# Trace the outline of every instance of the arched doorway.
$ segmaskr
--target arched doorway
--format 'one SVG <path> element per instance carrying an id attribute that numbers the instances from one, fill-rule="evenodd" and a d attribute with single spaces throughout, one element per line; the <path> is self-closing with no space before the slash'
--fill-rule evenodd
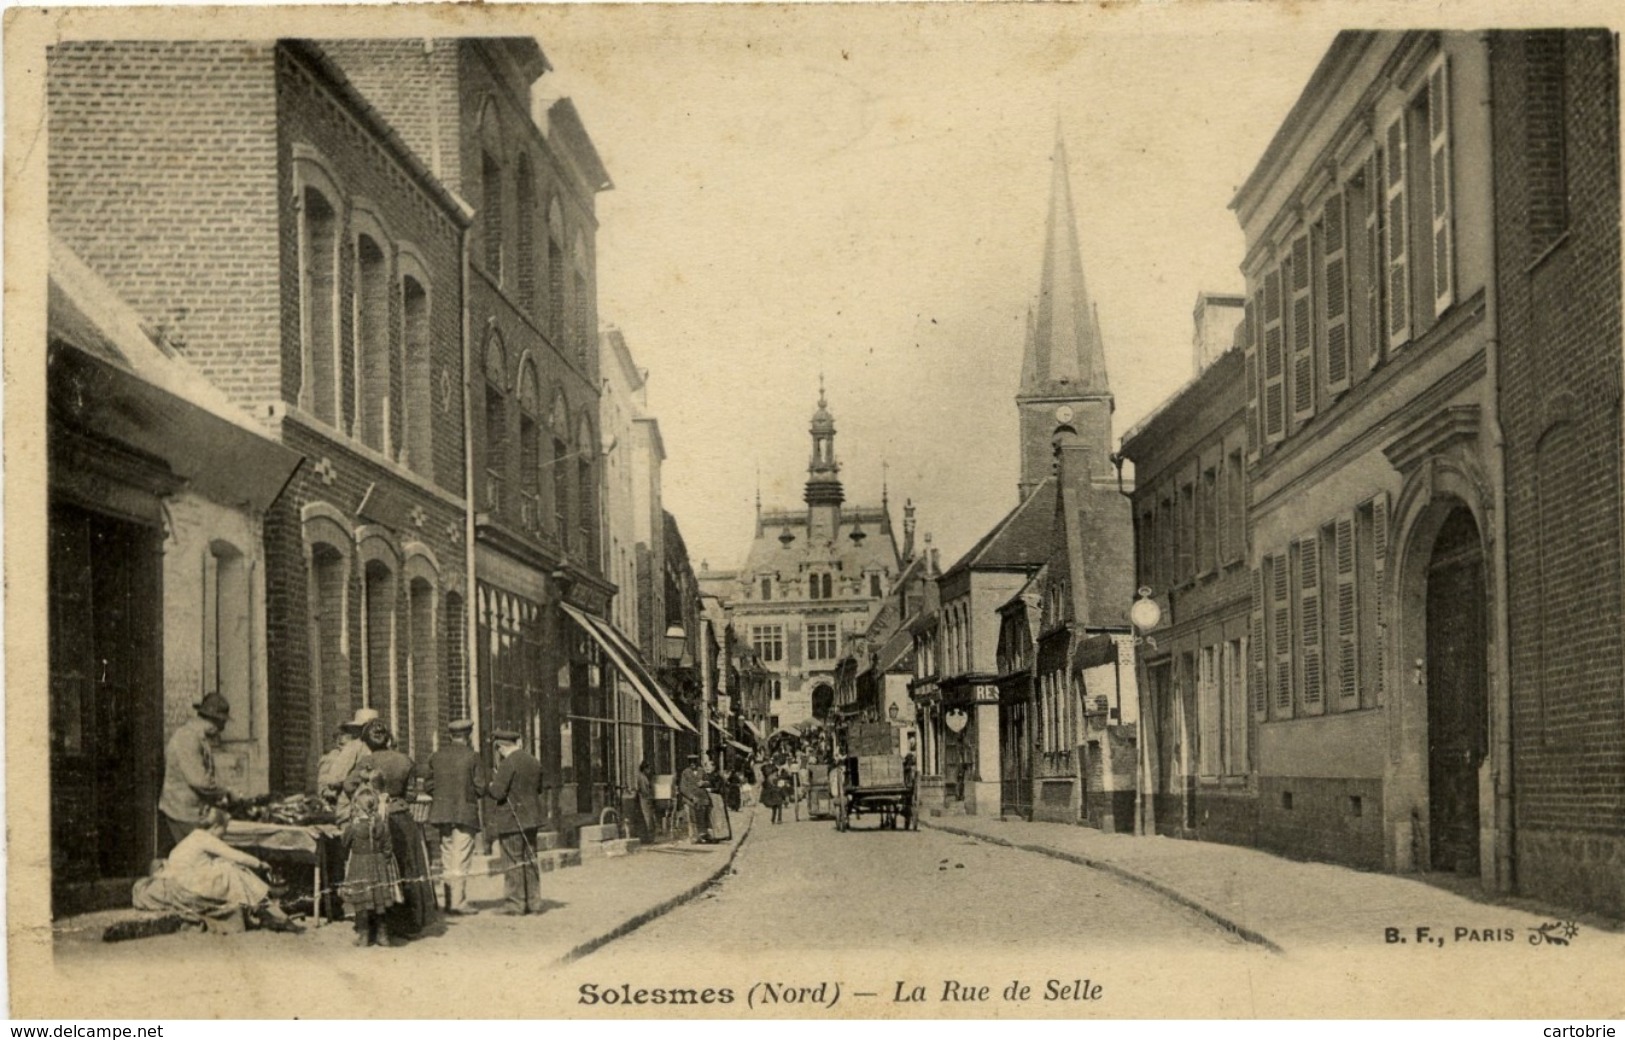
<path id="1" fill-rule="evenodd" d="M 1479 771 L 1489 752 L 1488 729 L 1486 572 L 1480 533 L 1470 509 L 1460 504 L 1447 514 L 1436 535 L 1427 569 L 1426 612 L 1427 765 L 1430 838 L 1428 868 L 1475 876 L 1479 874 Z"/>

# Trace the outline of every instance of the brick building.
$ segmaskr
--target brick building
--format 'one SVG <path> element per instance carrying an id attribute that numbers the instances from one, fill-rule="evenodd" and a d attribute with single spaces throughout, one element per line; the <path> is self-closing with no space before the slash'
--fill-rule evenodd
<path id="1" fill-rule="evenodd" d="M 270 788 L 305 790 L 338 722 L 365 704 L 383 712 L 404 748 L 421 757 L 433 749 L 448 716 L 466 708 L 461 648 L 466 597 L 461 261 L 467 214 L 317 45 L 287 41 L 72 43 L 52 48 L 46 75 L 51 136 L 50 199 L 52 229 L 171 341 L 184 341 L 186 357 L 273 436 L 308 460 L 264 520 Z"/>
<path id="2" fill-rule="evenodd" d="M 1512 884 L 1521 893 L 1619 916 L 1625 913 L 1625 667 L 1622 660 L 1621 377 L 1619 114 L 1617 39 L 1608 32 L 1491 33 L 1492 163 L 1496 186 L 1494 225 L 1498 264 L 1494 290 L 1498 329 L 1495 395 L 1505 455 L 1504 507 L 1505 589 L 1493 595 L 1506 602 L 1511 712 L 1511 790 L 1515 803 Z"/>
<path id="3" fill-rule="evenodd" d="M 1247 533 L 1247 386 L 1235 308 L 1225 308 L 1229 320 L 1214 324 L 1213 294 L 1204 294 L 1197 308 L 1197 363 L 1207 362 L 1189 382 L 1123 436 L 1122 455 L 1134 463 L 1133 507 L 1138 585 L 1158 604 L 1163 619 L 1139 653 L 1143 674 L 1141 728 L 1146 794 L 1141 809 L 1145 832 L 1251 845 L 1257 841 L 1257 798 L 1252 753 L 1257 738 L 1247 693 L 1251 591 Z"/>

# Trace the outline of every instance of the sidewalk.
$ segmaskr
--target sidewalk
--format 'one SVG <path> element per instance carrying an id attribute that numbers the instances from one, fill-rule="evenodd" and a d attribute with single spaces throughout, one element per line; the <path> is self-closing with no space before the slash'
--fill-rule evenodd
<path id="1" fill-rule="evenodd" d="M 470 898 L 479 915 L 439 919 L 423 937 L 377 955 L 405 960 L 430 952 L 442 954 L 463 948 L 498 948 L 511 941 L 540 963 L 562 964 L 577 959 L 694 898 L 727 874 L 754 821 L 754 808 L 731 814 L 734 836 L 730 842 L 703 845 L 675 842 L 639 847 L 632 855 L 586 859 L 579 864 L 541 874 L 543 913 L 527 917 L 508 917 L 496 912 L 502 907 L 503 882 L 499 873 L 470 879 Z M 135 949 L 156 954 L 198 945 L 203 938 L 195 929 L 115 943 L 102 942 L 104 928 L 116 921 L 152 919 L 164 916 L 127 910 L 83 915 L 54 922 L 57 951 L 72 956 L 123 955 Z M 233 942 L 273 945 L 286 951 L 296 947 L 317 956 L 349 951 L 354 933 L 348 922 L 334 922 L 311 928 L 308 921 L 305 933 L 295 937 L 254 931 L 224 938 Z M 215 936 L 200 947 L 213 948 Z"/>
<path id="2" fill-rule="evenodd" d="M 1390 927 L 1408 944 L 1418 943 L 1417 928 L 1427 928 L 1426 942 L 1520 945 L 1546 941 L 1537 931 L 1541 926 L 1574 919 L 1574 915 L 1556 911 L 1543 915 L 1511 906 L 1475 901 L 1411 877 L 1360 871 L 1331 864 L 1293 861 L 1256 849 L 1196 841 L 1106 833 L 1081 826 L 968 816 L 921 819 L 923 826 L 1079 863 L 1153 890 L 1204 915 L 1250 941 L 1284 954 L 1334 947 L 1371 948 L 1390 945 Z M 1609 944 L 1625 953 L 1625 936 L 1582 923 L 1585 943 Z"/>

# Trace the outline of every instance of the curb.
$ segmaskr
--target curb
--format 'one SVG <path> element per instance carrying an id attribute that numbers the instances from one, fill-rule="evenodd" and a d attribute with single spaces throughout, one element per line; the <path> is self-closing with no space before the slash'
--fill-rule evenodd
<path id="1" fill-rule="evenodd" d="M 612 929 L 573 947 L 552 963 L 561 966 L 584 957 L 613 941 L 625 935 L 695 899 L 729 872 L 734 861 L 749 838 L 756 817 L 753 811 L 745 828 L 724 862 L 702 880 L 679 894 L 647 910 L 633 916 Z"/>
<path id="2" fill-rule="evenodd" d="M 1205 917 L 1244 940 L 1283 955 L 1287 952 L 1279 945 L 1256 931 L 1220 913 L 1202 902 L 1147 876 L 1130 870 L 1112 862 L 1093 859 L 1046 846 L 1016 842 L 922 819 L 920 824 L 948 833 L 992 844 L 1043 855 L 1107 873 L 1124 881 L 1147 889 Z"/>

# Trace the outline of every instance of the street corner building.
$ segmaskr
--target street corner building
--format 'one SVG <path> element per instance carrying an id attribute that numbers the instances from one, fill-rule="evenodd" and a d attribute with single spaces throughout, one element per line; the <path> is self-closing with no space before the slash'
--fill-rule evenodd
<path id="1" fill-rule="evenodd" d="M 1245 234 L 1243 314 L 1231 349 L 1200 358 L 1197 377 L 1125 437 L 1122 453 L 1136 464 L 1134 503 L 1138 580 L 1162 612 L 1143 654 L 1146 812 L 1156 832 L 1243 844 L 1370 869 L 1456 873 L 1503 891 L 1618 915 L 1625 905 L 1625 756 L 1622 657 L 1621 367 L 1617 42 L 1606 32 L 1341 33 L 1232 204 Z"/>
<path id="2" fill-rule="evenodd" d="M 483 754 L 495 728 L 516 728 L 543 761 L 547 826 L 563 834 L 625 800 L 637 761 L 696 728 L 658 684 L 629 630 L 638 626 L 636 552 L 659 540 L 659 428 L 635 402 L 617 402 L 615 440 L 604 439 L 592 199 L 611 183 L 569 99 L 531 106 L 531 85 L 550 68 L 534 39 L 492 39 L 62 42 L 48 50 L 51 389 L 51 786 L 55 912 L 129 902 L 129 885 L 161 851 L 156 807 L 164 743 L 206 692 L 220 692 L 233 709 L 214 758 L 222 784 L 247 795 L 314 790 L 317 761 L 358 708 L 378 710 L 403 750 L 421 764 L 443 741 L 448 720 L 471 715 Z M 617 490 L 604 488 L 605 456 L 620 445 Z M 625 512 L 613 525 L 604 502 Z"/>

